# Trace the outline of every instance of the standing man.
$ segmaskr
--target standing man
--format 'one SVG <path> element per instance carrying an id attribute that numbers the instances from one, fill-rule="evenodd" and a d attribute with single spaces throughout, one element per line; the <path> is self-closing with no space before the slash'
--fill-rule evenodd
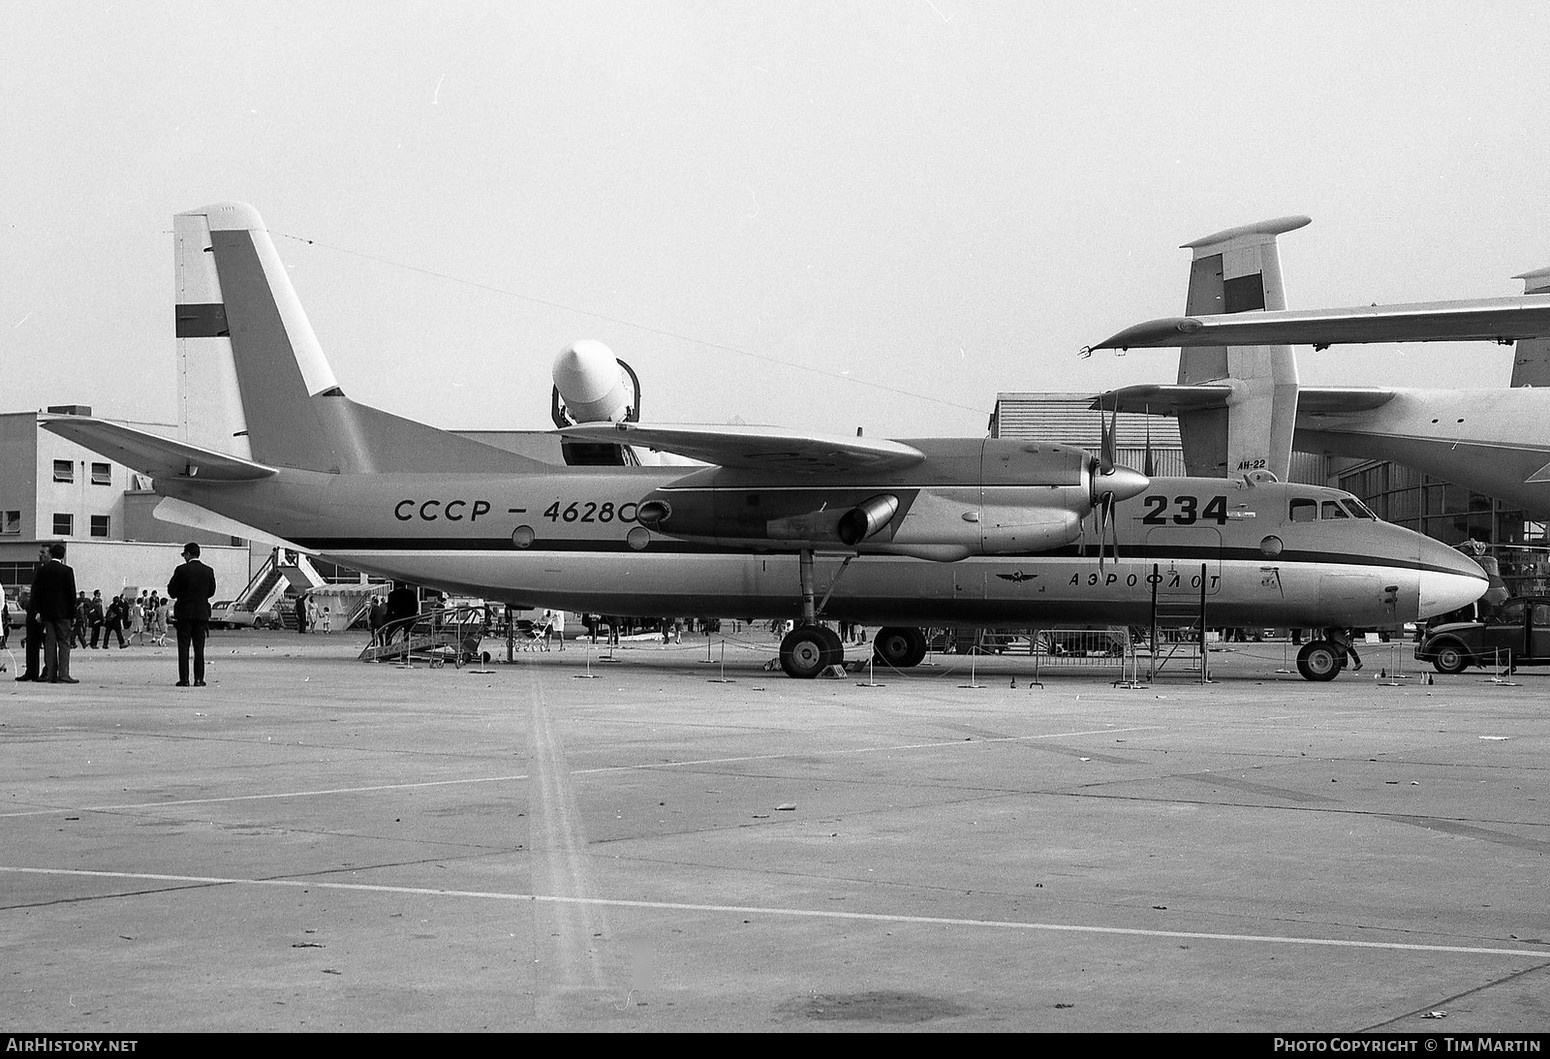
<path id="1" fill-rule="evenodd" d="M 168 594 L 175 602 L 173 614 L 179 650 L 179 680 L 175 686 L 189 687 L 189 655 L 192 646 L 194 686 L 205 687 L 204 673 L 205 665 L 204 650 L 211 614 L 210 600 L 217 590 L 213 570 L 199 561 L 200 547 L 196 542 L 187 543 L 182 552 L 185 562 L 176 569 L 168 585 Z"/>
<path id="2" fill-rule="evenodd" d="M 29 611 L 44 628 L 44 668 L 49 682 L 73 684 L 79 682 L 70 675 L 69 666 L 72 639 L 77 610 L 77 592 L 73 570 L 63 562 L 66 551 L 64 543 L 56 542 L 49 546 L 49 559 L 37 571 L 31 589 Z"/>
<path id="3" fill-rule="evenodd" d="M 106 635 L 103 631 L 105 623 L 105 614 L 100 589 L 94 591 L 93 595 L 87 606 L 87 619 L 90 632 L 90 645 L 91 649 L 97 649 L 99 637 L 103 638 L 102 648 L 107 648 Z"/>
<path id="4" fill-rule="evenodd" d="M 15 677 L 15 681 L 41 681 L 43 672 L 40 668 L 43 642 L 45 635 L 44 627 L 32 610 L 30 604 L 30 589 L 22 589 L 18 597 L 18 604 L 24 616 L 24 647 L 25 667 L 23 673 Z"/>
<path id="5" fill-rule="evenodd" d="M 407 620 L 417 615 L 419 611 L 418 596 L 414 589 L 404 582 L 394 582 L 394 587 L 387 597 L 385 643 L 391 643 L 395 634 L 401 631 L 406 643 L 410 640 L 413 622 Z"/>

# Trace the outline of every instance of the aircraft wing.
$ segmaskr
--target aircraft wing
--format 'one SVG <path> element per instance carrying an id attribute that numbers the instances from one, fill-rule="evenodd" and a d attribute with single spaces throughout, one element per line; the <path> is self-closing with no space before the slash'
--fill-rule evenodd
<path id="1" fill-rule="evenodd" d="M 1503 342 L 1550 335 L 1550 294 L 1320 310 L 1273 311 L 1163 318 L 1132 326 L 1089 348 L 1093 350 L 1161 347 L 1232 346 L 1308 344 L 1321 348 L 1334 344 L 1388 342 L 1485 340 Z"/>
<path id="2" fill-rule="evenodd" d="M 926 455 L 912 446 L 895 441 L 838 435 L 805 434 L 774 427 L 706 426 L 651 427 L 629 422 L 598 424 L 584 424 L 557 431 L 565 437 L 633 446 L 670 452 L 727 468 L 805 472 L 902 469 L 922 462 Z"/>
<path id="3" fill-rule="evenodd" d="M 66 415 L 42 419 L 40 425 L 51 432 L 154 478 L 198 477 L 210 481 L 251 481 L 275 475 L 275 469 L 236 457 L 180 442 L 133 428 L 92 418 Z"/>

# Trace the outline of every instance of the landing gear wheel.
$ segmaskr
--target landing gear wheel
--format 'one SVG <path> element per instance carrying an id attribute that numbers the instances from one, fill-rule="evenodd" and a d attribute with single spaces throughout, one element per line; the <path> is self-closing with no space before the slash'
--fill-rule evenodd
<path id="1" fill-rule="evenodd" d="M 1450 675 L 1459 673 L 1466 669 L 1470 661 L 1469 657 L 1457 644 L 1446 644 L 1437 648 L 1433 661 L 1434 668 L 1440 673 Z"/>
<path id="2" fill-rule="evenodd" d="M 1303 646 L 1297 657 L 1297 666 L 1300 673 L 1307 681 L 1331 681 L 1345 665 L 1344 652 L 1329 641 L 1321 640 L 1314 640 Z"/>
<path id="3" fill-rule="evenodd" d="M 788 676 L 800 679 L 813 679 L 829 665 L 834 664 L 843 657 L 843 649 L 836 634 L 820 625 L 798 627 L 786 635 L 781 642 L 779 657 L 781 667 Z"/>
<path id="4" fill-rule="evenodd" d="M 906 669 L 918 665 L 926 656 L 927 644 L 924 634 L 916 627 L 883 627 L 875 634 L 873 643 L 875 660 L 897 669 Z"/>

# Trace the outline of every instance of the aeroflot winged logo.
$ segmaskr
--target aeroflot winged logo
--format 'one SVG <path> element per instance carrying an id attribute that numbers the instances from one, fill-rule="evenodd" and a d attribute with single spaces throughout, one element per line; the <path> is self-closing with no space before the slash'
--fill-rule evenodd
<path id="1" fill-rule="evenodd" d="M 996 574 L 998 578 L 1016 583 L 1019 583 L 1037 578 L 1039 575 L 1036 573 L 1026 573 L 1020 570 L 1007 574 Z"/>

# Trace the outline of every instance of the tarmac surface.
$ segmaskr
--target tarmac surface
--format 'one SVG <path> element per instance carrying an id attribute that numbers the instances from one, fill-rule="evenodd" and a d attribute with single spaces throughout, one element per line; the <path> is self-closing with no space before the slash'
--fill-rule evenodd
<path id="1" fill-rule="evenodd" d="M 1175 674 L 1141 687 L 1115 686 L 1118 670 L 1078 666 L 1034 672 L 1032 659 L 934 656 L 916 670 L 795 681 L 760 668 L 776 651 L 772 638 L 622 646 L 611 661 L 584 645 L 463 668 L 357 663 L 362 635 L 213 633 L 208 688 L 177 688 L 173 647 L 75 652 L 75 686 L 14 683 L 15 658 L 0 687 L 0 1028 L 10 1032 L 295 1031 L 964 1031 L 1539 1032 L 1550 1026 L 1550 670 L 1494 681 L 1477 670 L 1428 682 L 1402 643 L 1364 649 L 1366 669 L 1320 685 L 1296 677 L 1284 643 L 1242 644 L 1211 653 L 1213 683 Z"/>

